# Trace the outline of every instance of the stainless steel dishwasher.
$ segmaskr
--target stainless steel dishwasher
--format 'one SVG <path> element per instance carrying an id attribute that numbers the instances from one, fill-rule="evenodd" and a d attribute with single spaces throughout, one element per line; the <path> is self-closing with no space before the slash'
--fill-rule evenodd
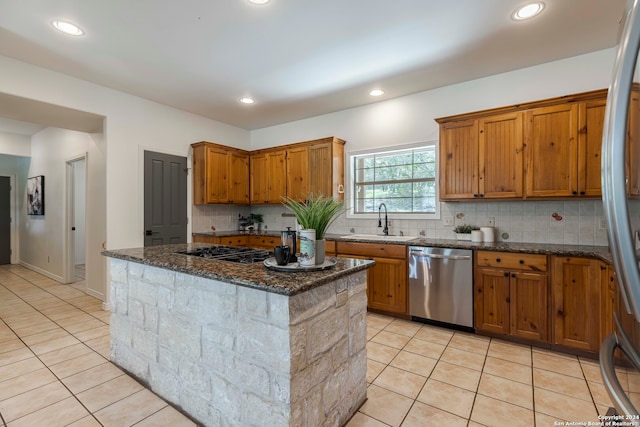
<path id="1" fill-rule="evenodd" d="M 409 250 L 409 313 L 414 320 L 422 320 L 453 325 L 460 329 L 473 330 L 473 283 L 472 250 L 411 246 Z"/>

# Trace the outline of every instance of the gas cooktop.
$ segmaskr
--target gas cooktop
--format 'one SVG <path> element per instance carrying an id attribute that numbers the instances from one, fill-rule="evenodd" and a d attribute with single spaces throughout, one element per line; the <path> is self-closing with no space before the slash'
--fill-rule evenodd
<path id="1" fill-rule="evenodd" d="M 178 253 L 186 255 L 231 262 L 246 264 L 250 264 L 256 262 L 261 262 L 268 258 L 273 256 L 272 252 L 267 250 L 233 246 L 227 246 L 217 245 L 219 246 L 202 247 L 194 249 L 190 251 L 179 251 Z"/>

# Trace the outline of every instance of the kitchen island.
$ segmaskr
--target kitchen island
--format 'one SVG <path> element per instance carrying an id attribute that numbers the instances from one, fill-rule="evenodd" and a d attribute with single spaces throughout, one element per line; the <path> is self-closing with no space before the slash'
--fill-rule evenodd
<path id="1" fill-rule="evenodd" d="M 283 272 L 269 270 L 262 263 L 238 264 L 220 260 L 203 259 L 178 253 L 208 244 L 181 244 L 103 252 L 110 259 L 111 295 L 111 358 L 113 362 L 146 384 L 149 388 L 204 425 L 281 426 L 343 426 L 366 399 L 366 269 L 375 264 L 367 260 L 335 258 L 336 266 L 321 271 Z"/>

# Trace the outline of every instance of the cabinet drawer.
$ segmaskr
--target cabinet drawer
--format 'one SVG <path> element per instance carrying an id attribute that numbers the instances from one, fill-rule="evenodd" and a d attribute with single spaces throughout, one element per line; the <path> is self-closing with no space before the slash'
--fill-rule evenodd
<path id="1" fill-rule="evenodd" d="M 272 250 L 275 246 L 283 244 L 281 237 L 271 236 L 250 236 L 249 241 L 249 246 L 253 248 L 262 248 Z"/>
<path id="2" fill-rule="evenodd" d="M 514 269 L 530 271 L 547 271 L 547 256 L 538 254 L 515 253 L 505 252 L 483 251 L 478 251 L 476 262 L 477 266 L 494 267 L 509 269 Z"/>
<path id="3" fill-rule="evenodd" d="M 200 235 L 192 234 L 192 241 L 195 243 L 199 243 L 197 242 L 203 243 L 218 244 L 219 242 L 219 237 Z"/>
<path id="4" fill-rule="evenodd" d="M 222 245 L 243 246 L 247 246 L 248 242 L 248 236 L 231 236 L 227 237 L 220 237 L 219 243 Z"/>
<path id="5" fill-rule="evenodd" d="M 403 245 L 367 243 L 344 242 L 339 241 L 337 244 L 337 254 L 354 255 L 361 255 L 367 257 L 379 257 L 405 259 L 407 252 L 407 246 Z"/>

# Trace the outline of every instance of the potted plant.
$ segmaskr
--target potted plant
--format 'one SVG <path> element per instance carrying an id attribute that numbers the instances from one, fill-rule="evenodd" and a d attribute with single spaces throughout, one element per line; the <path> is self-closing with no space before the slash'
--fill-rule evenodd
<path id="1" fill-rule="evenodd" d="M 479 230 L 479 227 L 470 225 L 468 224 L 462 224 L 464 225 L 460 225 L 456 226 L 453 230 L 456 234 L 457 239 L 460 240 L 471 240 L 471 232 L 474 230 Z"/>
<path id="2" fill-rule="evenodd" d="M 250 213 L 249 217 L 247 218 L 248 222 L 255 225 L 256 232 L 257 231 L 261 231 L 261 225 L 263 222 L 263 214 L 254 213 Z"/>
<path id="3" fill-rule="evenodd" d="M 345 211 L 344 202 L 337 200 L 332 197 L 315 196 L 311 193 L 305 202 L 301 202 L 288 198 L 283 198 L 285 207 L 289 209 L 295 216 L 297 221 L 303 229 L 311 229 L 315 230 L 316 242 L 316 264 L 320 264 L 324 263 L 325 249 L 325 234 L 330 225 L 337 219 L 339 215 Z"/>

